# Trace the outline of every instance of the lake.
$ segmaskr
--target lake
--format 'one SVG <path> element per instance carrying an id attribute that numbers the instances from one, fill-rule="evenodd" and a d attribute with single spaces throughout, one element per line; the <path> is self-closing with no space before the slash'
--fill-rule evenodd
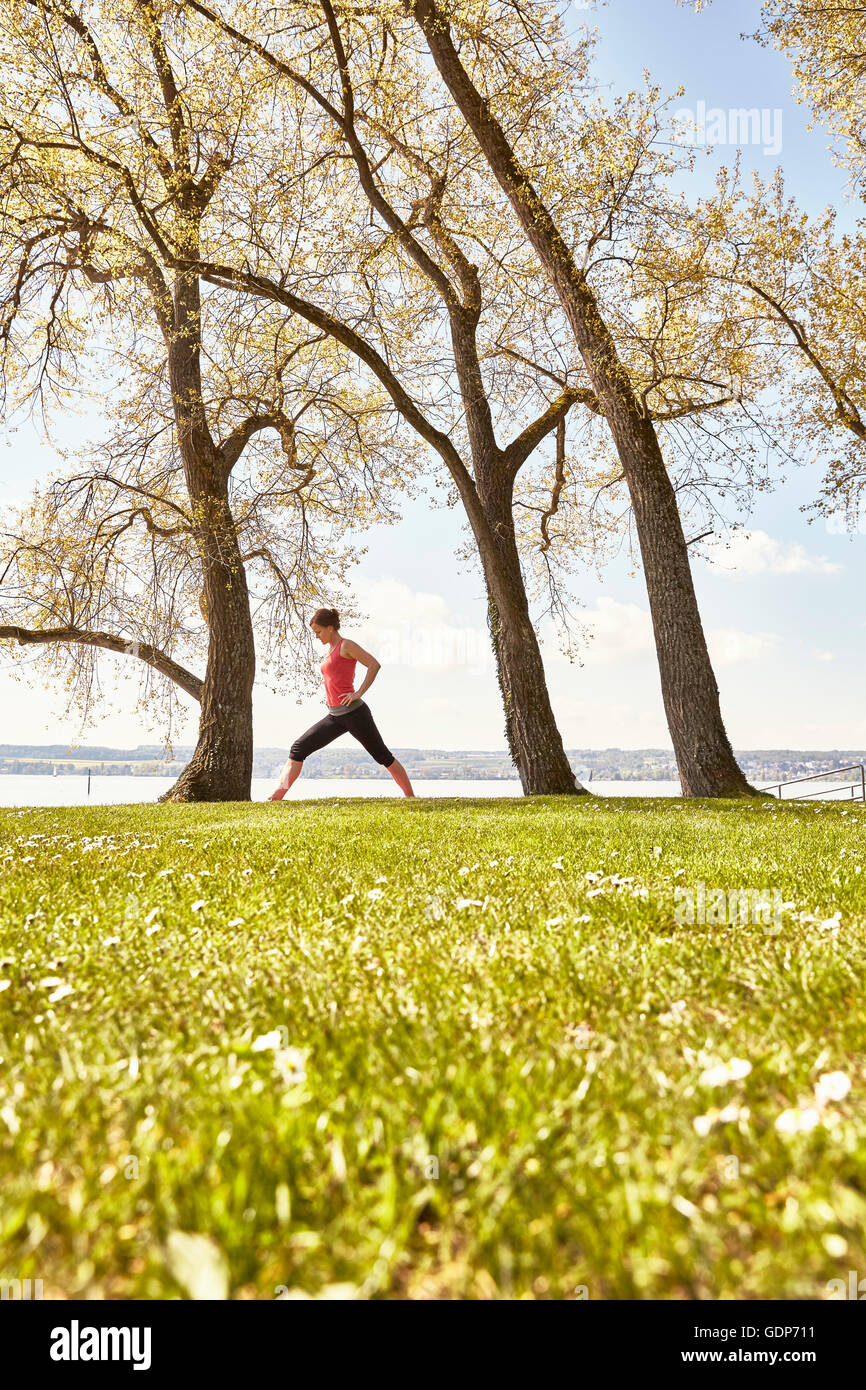
<path id="1" fill-rule="evenodd" d="M 88 798 L 86 775 L 0 775 L 0 807 L 126 804 L 153 802 L 173 784 L 174 778 L 131 776 L 92 776 Z M 400 797 L 400 793 L 391 779 L 323 778 L 301 777 L 286 800 L 368 797 Z M 413 785 L 418 796 L 435 798 L 454 797 L 518 797 L 522 794 L 518 780 L 480 780 L 414 779 Z M 594 794 L 606 797 L 675 797 L 680 795 L 679 783 L 669 781 L 620 781 L 594 780 L 587 784 Z M 252 801 L 265 801 L 277 784 L 274 778 L 252 780 Z M 839 786 L 828 783 L 815 786 L 816 798 L 850 799 L 850 791 L 841 792 Z"/>
<path id="2" fill-rule="evenodd" d="M 86 775 L 22 775 L 0 775 L 0 806 L 61 806 L 140 803 L 153 802 L 174 783 L 174 778 L 131 776 L 92 776 L 88 798 Z M 319 799 L 331 797 L 398 797 L 402 795 L 391 779 L 333 778 L 301 777 L 286 800 Z M 516 797 L 522 794 L 518 780 L 482 780 L 414 779 L 413 785 L 417 795 L 427 797 Z M 679 784 L 672 782 L 634 782 L 594 781 L 589 785 L 596 794 L 623 796 L 676 796 L 680 794 Z M 252 779 L 252 801 L 265 801 L 276 786 L 276 778 Z"/>

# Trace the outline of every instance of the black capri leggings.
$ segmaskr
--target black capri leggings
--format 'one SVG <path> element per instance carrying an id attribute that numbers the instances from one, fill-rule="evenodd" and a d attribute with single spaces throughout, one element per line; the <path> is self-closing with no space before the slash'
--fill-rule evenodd
<path id="1" fill-rule="evenodd" d="M 371 712 L 365 704 L 357 710 L 338 715 L 329 714 L 310 728 L 291 745 L 290 760 L 303 762 L 312 753 L 326 746 L 345 733 L 350 733 L 357 739 L 376 762 L 387 768 L 396 760 L 393 754 L 386 746 L 376 726 Z"/>

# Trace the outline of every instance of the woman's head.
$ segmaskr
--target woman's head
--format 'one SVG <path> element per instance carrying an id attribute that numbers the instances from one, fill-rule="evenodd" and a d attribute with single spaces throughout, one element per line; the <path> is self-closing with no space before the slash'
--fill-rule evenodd
<path id="1" fill-rule="evenodd" d="M 337 610 L 330 608 L 320 608 L 314 614 L 310 621 L 310 625 L 316 637 L 322 642 L 332 644 L 339 634 L 340 615 Z"/>

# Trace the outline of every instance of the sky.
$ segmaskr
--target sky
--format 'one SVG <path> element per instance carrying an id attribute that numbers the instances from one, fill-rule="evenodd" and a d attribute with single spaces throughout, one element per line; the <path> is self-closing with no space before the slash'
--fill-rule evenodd
<path id="1" fill-rule="evenodd" d="M 696 558 L 693 571 L 729 735 L 735 748 L 861 748 L 866 745 L 866 716 L 861 693 L 866 679 L 866 629 L 860 596 L 866 589 L 866 533 L 851 537 L 803 513 L 819 487 L 814 470 L 790 469 L 782 486 L 759 497 L 745 533 L 737 532 L 712 564 Z M 352 579 L 361 618 L 344 631 L 378 656 L 383 666 L 368 700 L 387 743 L 401 748 L 502 749 L 505 745 L 503 717 L 486 627 L 486 606 L 480 576 L 456 560 L 455 550 L 465 539 L 458 510 L 438 509 L 422 498 L 406 504 L 400 525 L 375 527 L 364 536 L 366 552 Z M 823 131 L 808 131 L 809 113 L 793 102 L 791 68 L 786 57 L 739 37 L 757 28 L 759 0 L 718 0 L 699 16 L 669 0 L 613 0 L 604 9 L 573 3 L 569 19 L 599 29 L 596 74 L 613 92 L 639 86 L 645 67 L 664 90 L 686 89 L 675 108 L 694 112 L 755 107 L 766 113 L 758 141 L 743 148 L 744 165 L 767 177 L 781 163 L 791 192 L 811 212 L 831 203 L 852 223 L 857 210 L 845 203 L 844 174 L 833 166 Z M 556 631 L 541 625 L 542 648 L 554 710 L 566 748 L 669 748 L 643 578 L 623 556 L 602 572 L 573 577 L 580 618 L 594 634 L 574 664 L 561 655 Z M 51 692 L 11 679 L 0 648 L 1 743 L 82 742 L 78 722 L 58 717 L 63 703 Z M 303 699 L 256 684 L 253 727 L 257 746 L 285 747 L 324 712 L 320 694 Z M 105 676 L 118 672 L 115 698 L 84 741 L 123 747 L 159 740 L 162 731 L 134 712 L 136 684 L 118 657 L 104 657 Z M 22 426 L 0 448 L 0 503 L 22 501 L 31 485 L 60 462 L 34 431 Z M 695 190 L 709 191 L 715 164 L 730 163 L 734 151 L 721 143 L 695 176 Z M 189 720 L 175 734 L 176 742 L 194 742 L 198 708 L 190 702 Z M 70 443 L 84 428 L 68 422 Z"/>

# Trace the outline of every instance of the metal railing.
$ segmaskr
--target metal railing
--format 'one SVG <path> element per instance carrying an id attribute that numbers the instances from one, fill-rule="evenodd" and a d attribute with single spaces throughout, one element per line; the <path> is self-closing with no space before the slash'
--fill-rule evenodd
<path id="1" fill-rule="evenodd" d="M 859 775 L 854 781 L 827 789 L 792 795 L 788 799 L 804 799 L 821 796 L 828 799 L 837 792 L 850 793 L 850 800 L 861 799 L 866 805 L 866 767 L 862 764 L 853 764 L 823 772 L 816 773 L 766 786 L 759 790 L 777 793 L 780 800 L 786 799 L 782 795 L 782 788 L 812 780 L 821 780 L 827 782 L 838 774 L 854 770 Z"/>

